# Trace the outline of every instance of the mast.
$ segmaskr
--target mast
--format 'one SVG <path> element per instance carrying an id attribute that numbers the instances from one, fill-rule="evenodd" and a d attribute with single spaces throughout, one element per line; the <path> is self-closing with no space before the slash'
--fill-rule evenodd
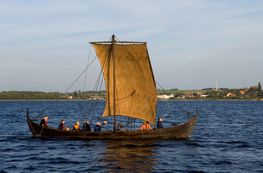
<path id="1" fill-rule="evenodd" d="M 115 117 L 116 111 L 116 85 L 115 64 L 114 50 L 113 49 L 116 42 L 115 35 L 112 35 L 111 45 L 110 50 L 108 62 L 108 75 L 107 77 L 109 82 L 111 77 L 112 77 L 113 85 L 112 87 L 113 91 L 112 95 L 113 101 L 112 109 L 113 113 L 113 131 L 116 131 L 116 115 Z M 110 102 L 110 95 L 109 97 L 110 91 L 110 85 L 108 85 L 108 90 L 107 88 L 108 94 L 108 104 L 109 109 L 108 111 L 110 116 L 111 112 L 110 107 L 111 107 Z M 110 76 L 110 58 L 112 58 L 112 76 Z"/>
<path id="2" fill-rule="evenodd" d="M 116 69 L 115 65 L 115 61 L 114 52 L 113 50 L 115 42 L 116 42 L 115 35 L 112 35 L 112 52 L 111 50 L 113 61 L 113 116 L 114 114 L 113 119 L 113 130 L 116 131 L 116 82 L 115 67 Z"/>

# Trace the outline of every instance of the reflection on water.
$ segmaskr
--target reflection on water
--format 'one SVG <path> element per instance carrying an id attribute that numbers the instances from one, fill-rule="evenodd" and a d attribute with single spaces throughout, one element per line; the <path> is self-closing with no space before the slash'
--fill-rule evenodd
<path id="1" fill-rule="evenodd" d="M 154 170 L 154 166 L 157 164 L 157 160 L 155 156 L 156 155 L 155 150 L 155 145 L 154 141 L 106 141 L 106 146 L 104 156 L 102 160 L 106 165 L 104 166 L 107 168 L 107 172 L 115 172 L 116 170 L 120 170 L 131 172 L 151 172 Z"/>

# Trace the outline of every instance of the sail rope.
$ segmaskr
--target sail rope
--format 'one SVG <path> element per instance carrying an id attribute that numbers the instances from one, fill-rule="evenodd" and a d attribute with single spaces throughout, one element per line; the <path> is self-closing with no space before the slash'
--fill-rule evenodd
<path id="1" fill-rule="evenodd" d="M 88 102 L 87 106 L 88 104 L 87 108 L 82 102 L 77 102 L 79 106 L 80 112 L 84 113 L 83 114 L 88 116 L 89 112 L 90 111 L 86 111 L 89 110 L 89 102 Z M 84 74 L 83 85 L 82 91 L 84 92 L 86 88 L 87 81 L 88 69 L 87 69 Z M 86 64 L 88 66 L 90 62 L 91 45 L 90 44 L 89 49 L 88 56 Z M 80 98 L 81 93 L 80 90 L 78 96 L 80 99 L 81 97 Z M 82 119 L 85 121 L 86 119 L 87 118 Z"/>
<path id="2" fill-rule="evenodd" d="M 95 83 L 93 90 L 94 93 L 101 90 L 101 86 L 103 81 L 102 78 L 102 70 L 100 70 L 99 74 Z M 91 115 L 90 118 L 90 124 L 92 124 L 94 112 L 96 107 L 97 102 L 95 100 L 88 103 L 90 103 L 88 106 L 88 110 L 90 110 L 89 113 Z"/>
<path id="3" fill-rule="evenodd" d="M 107 65 L 109 59 L 105 59 L 104 63 L 102 64 L 101 69 L 98 76 L 94 86 L 93 88 L 93 92 L 96 92 L 101 90 L 103 82 L 103 70 L 101 70 L 105 68 L 105 65 Z M 94 114 L 91 110 L 91 112 L 90 125 L 93 120 L 93 116 Z M 94 107 L 95 103 L 96 105 L 95 100 L 93 103 L 92 101 L 91 107 Z M 110 50 L 108 50 L 106 54 L 108 57 L 108 55 L 110 52 Z M 97 117 L 97 119 L 102 119 L 101 117 Z M 92 110 L 94 110 L 93 108 Z"/>
<path id="4" fill-rule="evenodd" d="M 82 76 L 88 69 L 93 63 L 96 59 L 96 55 L 88 65 L 87 63 L 87 65 L 84 69 L 77 77 L 69 86 L 64 92 L 64 94 L 68 93 L 68 91 L 73 87 L 71 86 L 75 86 L 74 85 Z"/>
<path id="5" fill-rule="evenodd" d="M 90 46 L 88 56 L 87 64 L 86 66 L 81 72 L 69 86 L 64 92 L 64 94 L 67 94 L 70 89 L 77 83 L 84 74 L 83 92 L 85 90 L 87 82 L 87 77 L 88 73 L 87 73 L 89 68 L 95 61 L 97 57 L 98 56 L 94 56 L 91 61 L 91 57 L 90 59 L 91 51 L 91 44 Z M 91 118 L 89 119 L 92 119 L 93 115 L 93 113 L 95 109 L 89 109 L 91 108 L 95 108 L 95 105 L 96 103 L 92 101 L 93 102 L 88 102 L 87 109 L 90 111 L 85 113 L 90 114 L 91 114 Z M 99 91 L 97 90 L 99 83 L 99 79 L 103 78 L 102 77 L 102 68 L 99 73 L 98 78 L 93 89 L 94 92 Z M 84 105 L 83 105 L 79 102 L 80 109 L 83 111 L 83 109 Z"/>
<path id="6" fill-rule="evenodd" d="M 84 75 L 84 79 L 82 92 L 83 91 L 84 91 L 86 87 L 87 81 L 87 74 L 88 70 L 87 69 Z M 90 60 L 91 46 L 90 44 L 89 49 L 87 61 L 87 67 L 88 65 L 90 61 Z"/>
<path id="7" fill-rule="evenodd" d="M 192 114 L 192 113 L 184 109 L 182 106 L 178 105 L 177 107 L 180 109 L 182 109 L 180 110 L 186 114 L 186 115 L 191 116 Z M 168 110 L 170 110 L 172 106 L 171 107 L 171 102 L 169 101 L 164 101 L 164 104 L 165 102 L 168 106 Z M 165 89 L 157 82 L 158 87 L 163 90 Z M 196 114 L 200 114 L 198 112 L 198 106 L 196 109 Z"/>
<path id="8" fill-rule="evenodd" d="M 97 107 L 95 101 L 88 101 L 87 108 L 88 112 L 86 112 L 87 116 L 88 118 L 89 116 L 89 121 L 90 125 L 92 124 L 94 112 L 96 107 Z M 102 71 L 101 69 L 98 76 L 98 79 L 97 79 L 94 87 L 92 91 L 92 92 L 96 92 L 97 91 L 96 88 L 97 82 L 99 79 L 100 77 L 101 79 L 100 75 Z M 86 86 L 87 78 L 87 70 L 84 77 L 84 81 L 83 92 Z M 89 62 L 91 50 L 92 45 L 90 45 L 88 57 L 87 64 L 89 64 Z M 95 57 L 96 59 L 96 56 Z"/>
<path id="9" fill-rule="evenodd" d="M 165 118 L 167 115 L 167 113 L 170 109 L 171 111 L 171 103 L 170 102 L 165 100 L 164 102 L 168 107 L 168 109 L 166 109 L 166 113 L 165 113 L 163 118 Z M 157 86 L 161 89 L 163 90 L 163 88 L 160 84 L 160 83 L 156 81 Z"/>

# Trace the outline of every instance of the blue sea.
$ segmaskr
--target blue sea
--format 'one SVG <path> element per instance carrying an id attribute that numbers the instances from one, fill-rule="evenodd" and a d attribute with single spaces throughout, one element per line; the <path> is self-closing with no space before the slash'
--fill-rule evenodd
<path id="1" fill-rule="evenodd" d="M 72 127 L 73 123 L 77 120 L 92 120 L 93 124 L 99 121 L 107 120 L 109 123 L 107 128 L 111 129 L 111 118 L 104 119 L 100 118 L 104 108 L 104 101 L 0 101 L 0 172 L 111 172 L 263 172 L 263 102 L 259 101 L 162 101 L 158 103 L 158 116 L 163 118 L 166 127 L 184 122 L 194 114 L 198 108 L 200 114 L 197 124 L 190 139 L 186 140 L 168 140 L 122 141 L 100 140 L 83 141 L 79 140 L 75 141 L 58 139 L 45 139 L 33 138 L 26 122 L 26 109 L 28 108 L 32 118 L 39 122 L 43 115 L 49 115 L 49 125 L 56 127 L 61 119 L 65 119 L 68 127 Z M 125 124 L 127 120 L 124 118 L 117 118 L 119 122 Z M 134 128 L 138 128 L 141 122 L 137 121 Z"/>

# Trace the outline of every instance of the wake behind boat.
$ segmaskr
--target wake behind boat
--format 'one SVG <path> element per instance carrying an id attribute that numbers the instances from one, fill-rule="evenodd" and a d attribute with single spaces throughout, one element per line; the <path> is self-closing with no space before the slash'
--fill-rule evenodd
<path id="1" fill-rule="evenodd" d="M 198 115 L 196 115 L 191 118 L 185 123 L 173 127 L 158 129 L 154 129 L 146 131 L 135 131 L 128 130 L 120 131 L 116 128 L 117 124 L 116 119 L 117 116 L 124 116 L 130 118 L 143 120 L 149 122 L 154 125 L 156 124 L 157 100 L 157 93 L 156 84 L 153 73 L 148 52 L 146 42 L 116 41 L 114 34 L 111 41 L 91 42 L 101 66 L 105 83 L 106 93 L 106 101 L 104 111 L 102 117 L 113 117 L 113 131 L 103 132 L 93 132 L 69 131 L 61 130 L 49 127 L 41 127 L 39 124 L 32 121 L 27 110 L 27 122 L 33 136 L 48 137 L 55 137 L 81 139 L 182 139 L 189 138 L 196 123 Z"/>

